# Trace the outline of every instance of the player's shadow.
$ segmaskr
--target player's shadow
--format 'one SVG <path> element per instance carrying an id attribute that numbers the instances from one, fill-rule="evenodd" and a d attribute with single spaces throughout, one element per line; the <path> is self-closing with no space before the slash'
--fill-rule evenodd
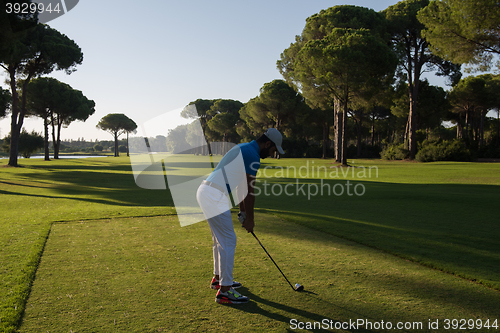
<path id="1" fill-rule="evenodd" d="M 343 321 L 326 318 L 319 314 L 286 305 L 265 299 L 252 293 L 247 288 L 243 287 L 238 290 L 241 294 L 250 297 L 250 303 L 234 306 L 235 309 L 250 313 L 253 313 L 265 316 L 272 320 L 280 321 L 289 325 L 288 332 L 295 332 L 296 330 L 292 329 L 293 326 L 291 320 L 296 319 L 300 321 L 304 321 L 303 319 L 299 320 L 298 317 L 305 318 L 307 319 L 305 320 L 312 323 L 317 322 L 321 323 L 324 319 L 328 319 L 328 325 L 332 329 L 323 329 L 323 331 L 337 331 L 335 328 L 335 324 L 340 325 Z M 292 316 L 288 317 L 275 312 L 270 312 L 260 307 L 259 304 L 263 304 L 288 313 Z M 373 331 L 361 329 L 353 330 L 345 329 L 342 331 L 355 332 L 373 332 Z M 316 293 L 305 290 L 300 293 L 304 293 L 312 295 L 317 295 Z"/>

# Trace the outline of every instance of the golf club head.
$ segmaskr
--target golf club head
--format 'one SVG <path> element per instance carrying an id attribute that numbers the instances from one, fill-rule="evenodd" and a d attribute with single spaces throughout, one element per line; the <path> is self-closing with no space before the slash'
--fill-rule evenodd
<path id="1" fill-rule="evenodd" d="M 296 285 L 295 283 L 295 291 L 302 291 L 304 289 L 303 285 L 301 285 L 297 283 Z"/>

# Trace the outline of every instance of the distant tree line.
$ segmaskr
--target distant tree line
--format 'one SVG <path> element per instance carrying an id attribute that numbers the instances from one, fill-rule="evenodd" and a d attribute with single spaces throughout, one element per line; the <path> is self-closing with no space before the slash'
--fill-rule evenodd
<path id="1" fill-rule="evenodd" d="M 331 7 L 309 17 L 300 35 L 281 54 L 276 65 L 284 79 L 265 83 L 257 96 L 244 103 L 229 99 L 200 99 L 190 102 L 182 113 L 183 117 L 199 121 L 203 133 L 198 133 L 193 124 L 179 126 L 166 135 L 146 139 L 150 150 L 207 154 L 224 153 L 230 142 L 238 143 L 253 139 L 272 126 L 284 134 L 284 148 L 288 157 L 331 157 L 344 165 L 352 157 L 376 157 L 425 161 L 454 159 L 469 160 L 479 157 L 500 157 L 500 76 L 492 74 L 462 77 L 462 67 L 466 72 L 485 71 L 500 67 L 497 60 L 500 53 L 500 10 L 496 2 L 489 0 L 404 0 L 379 12 L 367 8 L 349 5 Z M 95 104 L 80 92 L 59 81 L 41 76 L 63 69 L 69 74 L 82 62 L 83 54 L 76 43 L 46 25 L 37 23 L 36 14 L 20 14 L 0 12 L 0 65 L 9 76 L 10 91 L 0 89 L 0 118 L 10 112 L 12 123 L 9 147 L 9 165 L 16 165 L 24 117 L 37 116 L 44 119 L 44 145 L 47 159 L 50 131 L 55 155 L 59 149 L 61 128 L 76 120 L 84 120 L 94 113 Z M 115 157 L 120 151 L 119 136 L 136 132 L 137 124 L 123 114 L 109 114 L 99 122 L 98 127 L 113 134 Z M 446 78 L 449 90 L 430 85 L 422 76 L 425 71 Z M 226 142 L 212 151 L 211 142 Z M 132 137 L 125 147 L 136 144 Z"/>
<path id="2" fill-rule="evenodd" d="M 252 140 L 270 126 L 279 129 L 285 136 L 284 147 L 289 157 L 333 157 L 340 163 L 346 164 L 348 157 L 376 157 L 427 160 L 450 159 L 471 159 L 475 157 L 500 157 L 500 76 L 489 74 L 462 78 L 461 65 L 466 65 L 468 71 L 491 69 L 500 50 L 498 35 L 500 9 L 487 0 L 446 0 L 430 2 L 426 0 L 404 0 L 380 12 L 361 7 L 346 5 L 329 8 L 307 18 L 303 31 L 283 53 L 276 64 L 284 79 L 263 84 L 259 95 L 245 103 L 224 99 L 199 99 L 190 103 L 196 105 L 196 112 L 187 107 L 182 115 L 187 118 L 197 119 L 201 123 L 205 142 L 240 142 Z M 190 126 L 185 125 L 170 132 L 167 139 L 173 151 L 190 148 Z M 431 85 L 421 74 L 432 71 L 446 78 L 450 91 Z M 491 111 L 496 111 L 496 118 L 486 116 Z M 204 153 L 210 154 L 209 145 Z"/>

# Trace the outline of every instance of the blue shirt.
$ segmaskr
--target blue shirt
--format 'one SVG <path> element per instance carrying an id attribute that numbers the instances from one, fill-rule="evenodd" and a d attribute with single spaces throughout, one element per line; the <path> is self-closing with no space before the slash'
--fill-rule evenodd
<path id="1" fill-rule="evenodd" d="M 234 188 L 242 181 L 247 179 L 244 173 L 256 176 L 258 170 L 260 166 L 260 150 L 257 142 L 254 140 L 248 143 L 243 143 L 236 146 L 227 152 L 210 175 L 206 179 L 223 187 L 226 185 L 230 194 L 231 191 L 231 187 Z"/>
<path id="2" fill-rule="evenodd" d="M 244 162 L 246 173 L 251 175 L 256 176 L 258 170 L 260 166 L 260 150 L 257 142 L 254 140 L 248 143 L 239 144 L 242 154 Z"/>

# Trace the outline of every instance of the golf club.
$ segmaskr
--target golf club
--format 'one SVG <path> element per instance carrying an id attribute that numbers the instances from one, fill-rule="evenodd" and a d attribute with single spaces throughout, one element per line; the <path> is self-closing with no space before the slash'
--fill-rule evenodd
<path id="1" fill-rule="evenodd" d="M 275 265 L 286 280 L 290 286 L 294 291 L 301 291 L 305 288 L 303 286 L 297 283 L 295 286 L 295 287 L 292 285 L 276 263 L 268 252 L 260 241 L 254 233 L 253 230 L 251 233 L 255 238 Z"/>

